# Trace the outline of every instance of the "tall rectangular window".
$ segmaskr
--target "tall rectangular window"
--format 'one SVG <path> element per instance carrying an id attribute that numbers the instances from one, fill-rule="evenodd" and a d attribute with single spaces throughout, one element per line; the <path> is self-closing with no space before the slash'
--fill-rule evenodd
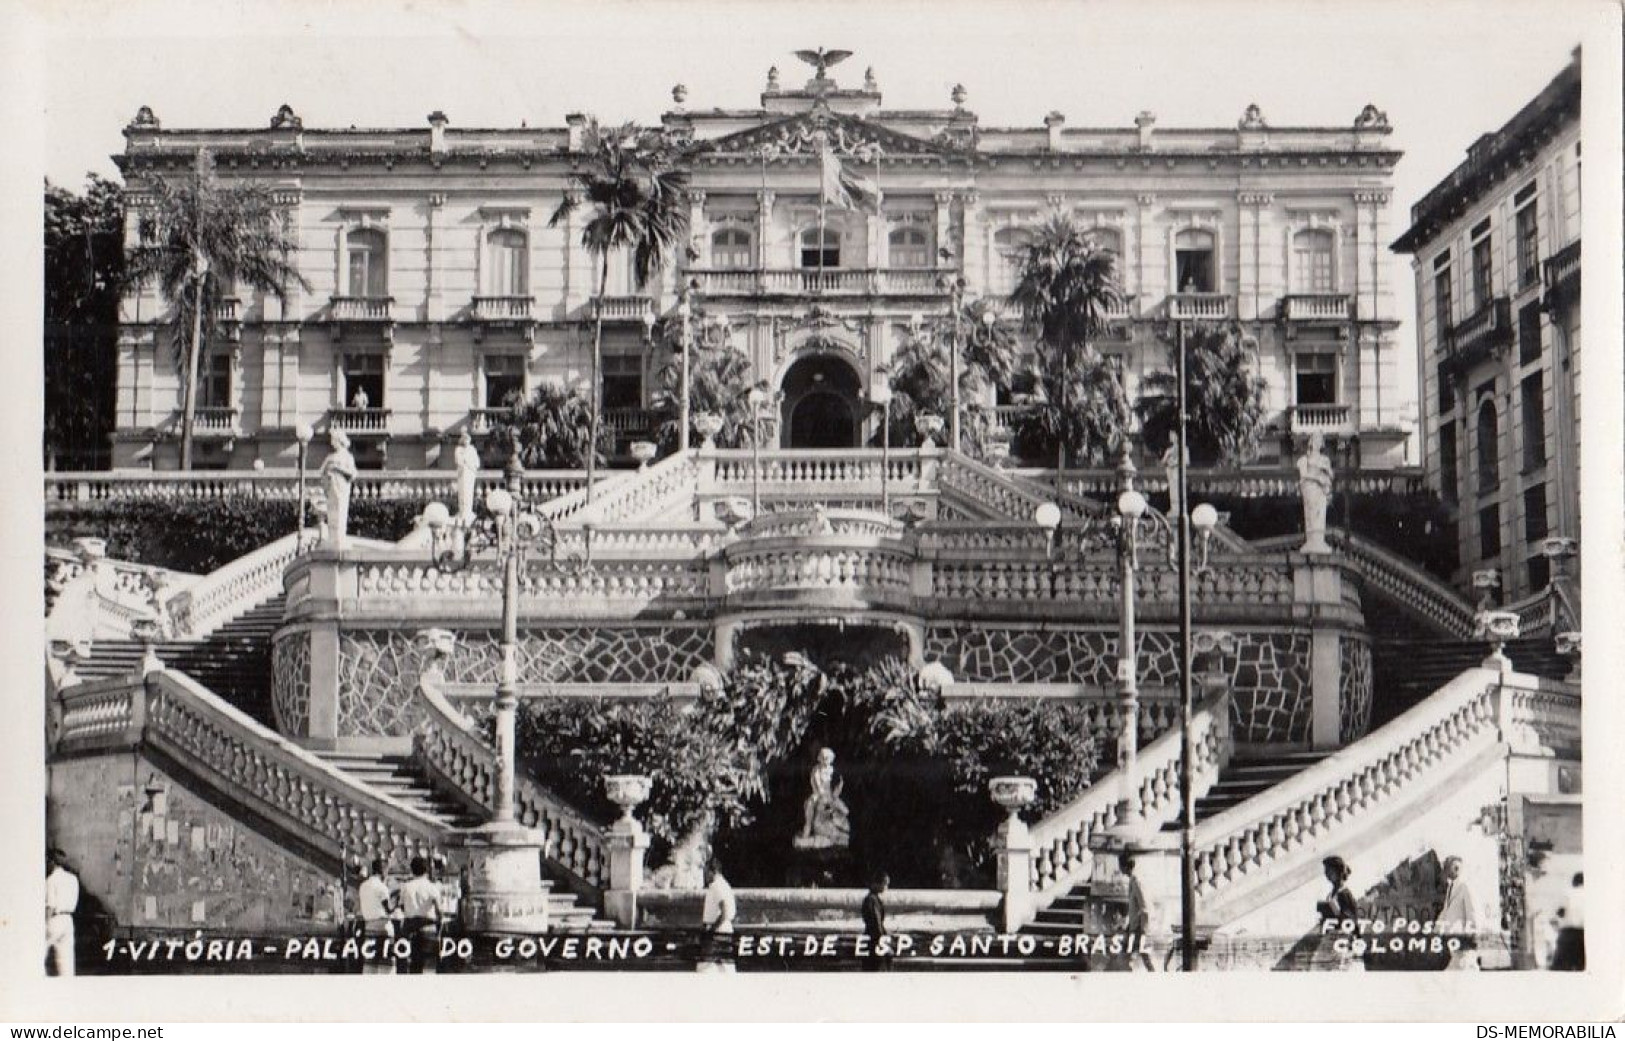
<path id="1" fill-rule="evenodd" d="M 1455 502 L 1458 498 L 1458 456 L 1456 430 L 1455 422 L 1447 421 L 1439 427 L 1439 452 L 1441 492 L 1446 502 Z"/>
<path id="2" fill-rule="evenodd" d="M 1324 353 L 1300 353 L 1295 356 L 1295 402 L 1299 405 L 1335 404 L 1337 400 L 1336 371 L 1336 355 Z"/>
<path id="3" fill-rule="evenodd" d="M 1293 287 L 1295 292 L 1306 293 L 1333 293 L 1333 237 L 1331 232 L 1320 229 L 1310 229 L 1296 233 L 1293 238 Z"/>
<path id="4" fill-rule="evenodd" d="M 202 408 L 227 408 L 231 406 L 231 355 L 224 352 L 211 352 L 202 355 L 200 359 L 197 405 Z"/>
<path id="5" fill-rule="evenodd" d="M 1455 407 L 1455 392 L 1454 377 L 1448 366 L 1444 362 L 1440 362 L 1436 369 L 1437 393 L 1438 409 L 1441 414 L 1450 412 Z"/>
<path id="6" fill-rule="evenodd" d="M 1550 583 L 1550 561 L 1542 554 L 1536 554 L 1529 557 L 1527 563 L 1529 581 L 1528 588 L 1532 591 L 1544 590 Z"/>
<path id="7" fill-rule="evenodd" d="M 345 405 L 352 408 L 383 408 L 385 386 L 384 371 L 384 359 L 381 354 L 346 354 L 343 359 L 344 397 Z"/>
<path id="8" fill-rule="evenodd" d="M 508 355 L 492 354 L 483 358 L 485 393 L 485 408 L 507 407 L 516 403 L 523 394 L 525 367 L 525 358 L 521 355 Z"/>
<path id="9" fill-rule="evenodd" d="M 356 229 L 348 233 L 345 240 L 348 266 L 348 296 L 378 299 L 387 297 L 387 238 L 382 231 L 375 229 Z"/>
<path id="10" fill-rule="evenodd" d="M 641 356 L 634 354 L 616 354 L 603 356 L 603 388 L 602 407 L 606 409 L 620 409 L 639 408 L 643 406 L 643 362 Z"/>
<path id="11" fill-rule="evenodd" d="M 1475 240 L 1472 247 L 1471 269 L 1474 309 L 1483 308 L 1489 303 L 1493 292 L 1493 258 L 1492 237 L 1489 231 L 1489 221 L 1485 220 L 1474 230 Z"/>
<path id="12" fill-rule="evenodd" d="M 1451 273 L 1447 264 L 1444 268 L 1436 269 L 1434 276 L 1434 295 L 1436 330 L 1437 339 L 1441 344 L 1445 340 L 1453 323 L 1453 309 Z"/>
<path id="13" fill-rule="evenodd" d="M 1539 360 L 1542 349 L 1540 304 L 1536 302 L 1527 305 L 1520 310 L 1518 316 L 1518 347 L 1520 364 L 1529 364 Z"/>
<path id="14" fill-rule="evenodd" d="M 1545 415 L 1542 374 L 1536 371 L 1520 383 L 1520 412 L 1522 423 L 1523 468 L 1525 472 L 1538 468 L 1546 462 Z"/>
<path id="15" fill-rule="evenodd" d="M 748 270 L 756 267 L 753 249 L 753 240 L 750 233 L 740 228 L 725 228 L 716 232 L 712 237 L 712 263 L 715 268 L 729 270 Z"/>
<path id="16" fill-rule="evenodd" d="M 1176 280 L 1177 292 L 1183 293 L 1216 292 L 1216 276 L 1214 268 L 1214 237 L 1212 233 L 1196 229 L 1187 229 L 1177 233 L 1175 237 Z"/>
<path id="17" fill-rule="evenodd" d="M 1480 560 L 1492 561 L 1499 557 L 1501 550 L 1501 541 L 1499 507 L 1496 503 L 1479 510 L 1479 518 Z"/>
<path id="18" fill-rule="evenodd" d="M 1539 280 L 1538 203 L 1534 185 L 1530 184 L 1515 195 L 1515 204 L 1520 207 L 1516 212 L 1516 247 L 1520 289 L 1529 287 Z"/>
<path id="19" fill-rule="evenodd" d="M 1525 489 L 1523 496 L 1524 518 L 1524 534 L 1526 542 L 1535 542 L 1546 538 L 1549 533 L 1547 514 L 1546 484 L 1538 484 Z"/>
<path id="20" fill-rule="evenodd" d="M 488 259 L 487 294 L 493 296 L 523 296 L 527 294 L 527 238 L 524 232 L 510 228 L 492 230 L 488 237 Z"/>

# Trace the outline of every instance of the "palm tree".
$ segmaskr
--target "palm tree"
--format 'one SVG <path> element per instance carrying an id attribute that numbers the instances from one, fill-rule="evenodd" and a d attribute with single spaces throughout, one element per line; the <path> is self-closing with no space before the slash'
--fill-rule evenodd
<path id="1" fill-rule="evenodd" d="M 1099 465 L 1115 460 L 1121 453 L 1132 413 L 1119 370 L 1106 358 L 1087 345 L 1069 354 L 1052 348 L 1039 350 L 1035 368 L 1016 383 L 1029 389 L 1019 397 L 1035 407 L 1016 421 L 1016 455 L 1034 458 L 1056 452 L 1063 463 L 1067 457 Z"/>
<path id="2" fill-rule="evenodd" d="M 655 279 L 688 234 L 687 192 L 688 174 L 675 168 L 678 151 L 663 131 L 638 129 L 630 124 L 606 131 L 594 118 L 587 121 L 582 146 L 584 168 L 571 174 L 574 190 L 567 192 L 548 223 L 556 227 L 585 203 L 591 212 L 581 233 L 582 246 L 599 261 L 590 383 L 591 428 L 588 443 L 597 445 L 600 419 L 603 312 L 611 254 L 621 249 L 630 250 L 635 283 L 640 290 Z M 587 453 L 587 499 L 592 500 L 596 452 Z"/>
<path id="3" fill-rule="evenodd" d="M 150 182 L 151 200 L 138 225 L 139 238 L 126 262 L 126 280 L 135 286 L 155 278 L 163 295 L 174 306 L 173 341 L 184 376 L 181 469 L 191 468 L 198 370 L 201 351 L 209 338 L 217 333 L 221 302 L 227 291 L 238 288 L 270 293 L 283 300 L 289 285 L 310 286 L 288 258 L 298 246 L 269 185 L 259 182 L 220 184 L 208 152 L 199 151 L 191 177 L 179 181 L 158 176 Z"/>
<path id="4" fill-rule="evenodd" d="M 1065 468 L 1069 440 L 1092 455 L 1106 455 L 1119 443 L 1126 432 L 1128 410 L 1120 388 L 1115 397 L 1103 386 L 1103 378 L 1115 376 L 1088 347 L 1106 323 L 1106 312 L 1121 300 L 1113 253 L 1099 248 L 1072 218 L 1056 213 L 1046 221 L 1020 255 L 1017 283 L 1009 299 L 1022 315 L 1024 328 L 1037 334 L 1039 423 L 1055 435 L 1058 473 Z M 1081 387 L 1088 395 L 1083 403 L 1092 413 L 1080 424 L 1072 414 L 1072 393 Z"/>
<path id="5" fill-rule="evenodd" d="M 1194 326 L 1187 338 L 1187 428 L 1192 461 L 1203 462 L 1219 461 L 1236 466 L 1250 458 L 1255 452 L 1264 428 L 1266 381 L 1255 372 L 1250 352 L 1237 325 Z M 1149 373 L 1134 409 L 1139 413 L 1147 446 L 1160 452 L 1168 443 L 1177 422 L 1177 378 L 1172 370 Z"/>

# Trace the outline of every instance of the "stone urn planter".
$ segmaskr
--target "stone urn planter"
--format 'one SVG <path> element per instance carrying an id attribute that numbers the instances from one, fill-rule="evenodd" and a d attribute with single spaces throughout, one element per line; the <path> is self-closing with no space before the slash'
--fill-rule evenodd
<path id="1" fill-rule="evenodd" d="M 702 441 L 701 447 L 707 449 L 715 449 L 714 437 L 723 427 L 722 417 L 714 413 L 704 412 L 694 417 L 693 422 L 694 429 L 701 435 Z"/>
<path id="2" fill-rule="evenodd" d="M 647 799 L 651 790 L 651 779 L 645 775 L 609 775 L 604 778 L 606 793 L 609 800 L 622 810 L 621 821 L 632 821 L 632 810 Z"/>
<path id="3" fill-rule="evenodd" d="M 645 470 L 650 462 L 655 458 L 657 447 L 654 442 L 646 441 L 633 441 L 629 447 L 631 456 L 638 462 L 640 471 Z"/>

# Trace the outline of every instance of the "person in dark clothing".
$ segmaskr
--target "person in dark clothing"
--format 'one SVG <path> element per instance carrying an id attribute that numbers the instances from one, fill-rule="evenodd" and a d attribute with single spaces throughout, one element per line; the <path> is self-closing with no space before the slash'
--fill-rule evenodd
<path id="1" fill-rule="evenodd" d="M 1584 971 L 1586 967 L 1584 933 L 1583 872 L 1573 875 L 1571 891 L 1563 906 L 1557 913 L 1559 928 L 1550 967 L 1554 971 Z"/>
<path id="2" fill-rule="evenodd" d="M 1357 900 L 1347 884 L 1352 872 L 1344 858 L 1335 855 L 1323 858 L 1324 875 L 1333 888 L 1328 898 L 1317 902 L 1316 908 L 1323 920 L 1319 948 L 1316 953 L 1313 968 L 1346 971 L 1364 968 L 1363 960 L 1354 956 L 1347 946 L 1359 933 L 1360 913 Z"/>
<path id="3" fill-rule="evenodd" d="M 882 874 L 872 882 L 861 906 L 861 915 L 869 945 L 869 952 L 864 961 L 864 971 L 887 971 L 890 965 L 890 957 L 879 952 L 880 945 L 888 935 L 885 919 L 885 908 L 883 896 L 889 886 L 889 876 Z"/>

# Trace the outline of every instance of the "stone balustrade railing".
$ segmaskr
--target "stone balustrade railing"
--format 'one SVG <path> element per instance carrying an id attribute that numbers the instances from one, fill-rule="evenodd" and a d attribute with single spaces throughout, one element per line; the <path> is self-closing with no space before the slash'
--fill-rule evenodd
<path id="1" fill-rule="evenodd" d="M 1344 552 L 1360 576 L 1370 585 L 1402 603 L 1458 639 L 1471 639 L 1475 629 L 1475 607 L 1452 588 L 1430 575 L 1421 568 L 1365 540 L 1341 531 L 1328 531 L 1328 541 Z"/>
<path id="2" fill-rule="evenodd" d="M 1522 599 L 1500 609 L 1519 615 L 1520 637 L 1542 636 L 1554 632 L 1555 614 L 1558 600 L 1551 585 L 1534 592 Z"/>
<path id="3" fill-rule="evenodd" d="M 299 538 L 298 533 L 291 533 L 233 561 L 201 579 L 171 601 L 170 612 L 179 636 L 201 640 L 220 626 L 282 591 L 283 572 L 297 554 Z"/>
<path id="4" fill-rule="evenodd" d="M 1254 498 L 1297 497 L 1299 476 L 1295 469 L 1285 467 L 1271 468 L 1222 469 L 1201 467 L 1191 469 L 1188 478 L 1192 503 L 1200 502 L 1204 496 L 1221 496 L 1248 499 Z M 1418 468 L 1387 471 L 1339 471 L 1335 477 L 1338 495 L 1346 488 L 1357 494 L 1411 495 L 1425 490 L 1425 477 Z M 1115 470 L 1103 468 L 1065 470 L 1061 483 L 1070 494 L 1110 502 L 1118 493 L 1119 479 Z M 1169 479 L 1160 465 L 1142 467 L 1136 477 L 1136 487 L 1145 494 L 1167 494 Z M 1053 482 L 1053 470 L 1023 468 L 1011 472 L 1027 480 Z"/>
<path id="5" fill-rule="evenodd" d="M 740 533 L 748 538 L 825 536 L 832 535 L 895 538 L 903 533 L 904 527 L 899 521 L 887 518 L 875 511 L 843 509 L 792 510 L 776 513 L 764 513 L 761 517 L 753 518 L 741 526 Z"/>
<path id="6" fill-rule="evenodd" d="M 980 524 L 975 522 L 939 521 L 920 531 L 919 544 L 922 550 L 944 556 L 965 553 L 980 557 L 989 553 L 1006 553 L 1024 556 L 1045 551 L 1049 541 L 1048 534 L 1035 523 Z"/>
<path id="7" fill-rule="evenodd" d="M 646 603 L 662 598 L 703 599 L 709 595 L 709 572 L 703 564 L 683 561 L 647 560 L 597 561 L 591 570 L 559 573 L 540 566 L 527 566 L 521 574 L 520 595 L 525 615 L 568 615 L 572 600 L 604 600 Z M 496 567 L 472 567 L 459 571 L 442 571 L 425 560 L 374 560 L 357 564 L 357 587 L 362 600 L 412 601 L 443 606 L 446 600 L 478 602 L 496 609 L 501 601 L 502 575 Z"/>
<path id="8" fill-rule="evenodd" d="M 1057 497 L 1052 489 L 1039 490 L 1037 484 L 1030 486 L 1013 472 L 1001 471 L 959 453 L 945 453 L 938 471 L 938 480 L 943 488 L 957 491 L 977 502 L 984 504 L 1003 516 L 1017 522 L 1033 520 L 1037 508 L 1047 503 L 1057 503 L 1066 515 L 1080 517 L 1090 512 L 1087 506 L 1067 496 Z"/>
<path id="9" fill-rule="evenodd" d="M 1321 856 L 1338 838 L 1374 821 L 1393 800 L 1423 798 L 1472 754 L 1497 742 L 1497 696 L 1501 673 L 1472 668 L 1395 720 L 1299 774 L 1196 826 L 1193 844 L 1198 895 L 1214 902 L 1269 876 L 1276 878 L 1289 861 Z"/>
<path id="10" fill-rule="evenodd" d="M 684 453 L 676 453 L 643 469 L 602 483 L 595 489 L 590 505 L 583 500 L 562 512 L 552 507 L 543 511 L 556 520 L 566 520 L 573 526 L 588 525 L 599 526 L 655 520 L 666 510 L 680 505 L 684 508 L 685 518 L 698 483 L 699 467 L 695 450 Z M 571 496 L 556 501 L 552 506 L 561 506 L 575 499 Z"/>
<path id="11" fill-rule="evenodd" d="M 433 674 L 425 674 L 419 687 L 425 720 L 413 737 L 413 757 L 422 767 L 466 801 L 494 813 L 497 766 L 496 751 L 481 738 L 469 720 L 455 712 L 442 697 Z M 542 833 L 542 855 L 588 887 L 600 890 L 606 885 L 605 830 L 531 780 L 515 776 L 515 816 L 521 824 Z"/>
<path id="12" fill-rule="evenodd" d="M 1025 560 L 938 560 L 931 569 L 932 597 L 945 600 L 994 601 L 1062 601 L 1113 602 L 1120 592 L 1120 570 L 1105 557 L 1101 563 L 1053 562 L 1040 558 Z M 1192 574 L 1192 600 L 1205 607 L 1228 606 L 1290 607 L 1294 600 L 1294 579 L 1290 562 L 1259 557 L 1238 560 L 1225 557 Z M 1178 572 L 1163 561 L 1152 561 L 1143 556 L 1136 574 L 1136 600 L 1142 603 L 1178 603 Z"/>
<path id="13" fill-rule="evenodd" d="M 1092 868 L 1091 841 L 1118 822 L 1117 802 L 1121 794 L 1122 775 L 1117 770 L 1099 779 L 1077 798 L 1030 828 L 1032 910 L 1039 910 L 1088 877 Z M 1149 826 L 1156 827 L 1177 817 L 1180 807 L 1178 776 L 1182 744 L 1178 730 L 1170 727 L 1138 751 L 1135 777 L 1131 779 L 1142 815 Z M 1193 789 L 1199 794 L 1210 788 L 1229 759 L 1232 750 L 1230 695 L 1226 689 L 1202 699 L 1193 716 L 1193 740 L 1196 752 L 1193 768 Z"/>
<path id="14" fill-rule="evenodd" d="M 756 466 L 760 465 L 760 482 L 763 486 L 795 484 L 816 488 L 845 485 L 872 486 L 876 491 L 880 489 L 883 463 L 887 461 L 886 454 L 877 449 L 852 449 L 837 451 L 806 449 L 779 449 L 753 454 L 750 450 L 729 449 L 712 452 L 715 463 L 714 482 L 738 493 L 748 492 L 753 483 Z M 903 494 L 920 480 L 922 452 L 914 449 L 896 449 L 889 454 L 889 480 L 898 494 Z"/>
<path id="15" fill-rule="evenodd" d="M 804 544 L 756 548 L 744 543 L 729 551 L 725 590 L 729 595 L 812 590 L 858 597 L 873 596 L 906 597 L 911 590 L 913 554 L 901 549 L 867 546 L 824 546 Z"/>
<path id="16" fill-rule="evenodd" d="M 161 671 L 137 678 L 78 685 L 60 691 L 53 751 L 58 755 L 124 750 L 142 745 L 158 749 L 198 774 L 229 798 L 292 832 L 300 841 L 337 860 L 377 855 L 400 860 L 412 855 L 428 854 L 451 834 L 438 820 L 384 797 L 237 710 L 182 673 Z"/>
<path id="17" fill-rule="evenodd" d="M 242 496 L 268 500 L 294 502 L 298 497 L 297 473 L 289 470 L 241 471 L 120 471 L 47 474 L 44 484 L 47 509 L 67 504 L 148 501 L 176 502 L 217 500 Z M 447 470 L 361 471 L 352 488 L 352 502 L 456 500 L 456 472 Z M 538 503 L 548 501 L 585 487 L 583 471 L 526 470 L 522 486 L 525 501 Z M 476 486 L 480 494 L 505 482 L 501 471 L 489 470 L 480 472 Z M 318 486 L 314 469 L 306 476 L 309 493 L 315 496 Z"/>
<path id="18" fill-rule="evenodd" d="M 103 558 L 103 563 L 111 570 L 112 584 L 109 591 L 123 596 L 146 599 L 155 585 L 177 591 L 200 580 L 197 575 L 127 561 Z M 47 583 L 57 589 L 84 573 L 85 563 L 79 554 L 71 550 L 54 547 L 46 547 Z"/>

